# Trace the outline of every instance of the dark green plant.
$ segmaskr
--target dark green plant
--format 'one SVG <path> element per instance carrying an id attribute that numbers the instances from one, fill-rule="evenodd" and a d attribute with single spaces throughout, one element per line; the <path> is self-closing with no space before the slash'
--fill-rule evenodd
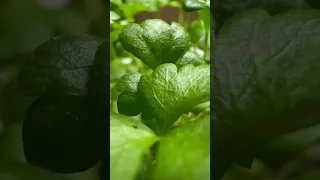
<path id="1" fill-rule="evenodd" d="M 37 166 L 59 173 L 71 173 L 84 171 L 92 167 L 100 161 L 106 148 L 105 142 L 106 138 L 102 136 L 107 130 L 107 121 L 109 118 L 109 103 L 104 102 L 109 100 L 109 96 L 108 92 L 109 88 L 107 83 L 109 75 L 109 68 L 107 59 L 109 52 L 108 42 L 101 38 L 88 35 L 79 35 L 75 36 L 62 36 L 51 39 L 44 43 L 34 50 L 33 54 L 23 65 L 19 74 L 19 84 L 22 93 L 27 96 L 41 96 L 28 108 L 23 125 L 23 142 L 25 157 L 30 164 Z"/>
<path id="2" fill-rule="evenodd" d="M 237 12 L 233 10 L 234 16 L 222 22 L 222 27 L 218 29 L 217 35 L 214 41 L 211 57 L 214 64 L 211 78 L 213 82 L 211 98 L 215 116 L 211 116 L 212 126 L 212 137 L 211 141 L 213 161 L 213 178 L 234 180 L 243 175 L 245 179 L 259 179 L 264 178 L 289 180 L 309 177 L 309 179 L 319 179 L 319 174 L 307 175 L 312 168 L 309 161 L 316 162 L 318 158 L 307 151 L 311 146 L 317 146 L 319 138 L 318 130 L 319 114 L 318 91 L 320 87 L 318 82 L 319 66 L 318 60 L 320 56 L 318 49 L 320 42 L 319 32 L 320 28 L 320 12 L 304 5 L 288 11 L 296 1 L 269 1 L 259 5 L 260 9 L 248 9 L 256 5 L 248 5 L 249 1 Z M 238 7 L 236 3 L 229 1 L 219 1 L 221 7 L 217 6 L 215 8 Z M 280 6 L 275 6 L 270 9 L 268 3 L 278 3 L 287 4 L 286 9 L 280 9 Z M 273 12 L 279 10 L 283 13 Z M 230 6 L 225 5 L 230 2 Z"/>

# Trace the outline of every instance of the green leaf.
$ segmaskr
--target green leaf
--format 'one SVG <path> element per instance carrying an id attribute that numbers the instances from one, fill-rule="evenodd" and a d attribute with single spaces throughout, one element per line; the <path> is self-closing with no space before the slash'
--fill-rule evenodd
<path id="1" fill-rule="evenodd" d="M 131 53 L 141 60 L 147 65 L 152 68 L 154 68 L 164 63 L 174 63 L 188 50 L 190 43 L 188 34 L 185 28 L 179 24 L 174 22 L 170 25 L 162 20 L 158 19 L 149 19 L 140 24 L 132 24 L 125 27 L 119 36 L 119 40 L 122 44 L 124 49 Z"/>
<path id="2" fill-rule="evenodd" d="M 188 28 L 188 33 L 189 31 L 191 41 L 195 44 L 197 44 L 200 39 L 201 38 L 205 36 L 205 31 L 204 22 L 201 20 L 196 20 L 191 23 L 191 24 Z"/>
<path id="3" fill-rule="evenodd" d="M 111 26 L 114 22 L 115 21 L 121 18 L 118 14 L 112 11 L 110 11 L 110 24 Z"/>
<path id="4" fill-rule="evenodd" d="M 164 64 L 157 67 L 150 76 L 144 75 L 140 77 L 138 88 L 138 94 L 134 94 L 141 98 L 139 100 L 131 102 L 131 106 L 135 106 L 140 108 L 142 112 L 142 120 L 152 120 L 154 117 L 156 121 L 153 121 L 152 129 L 156 131 L 159 134 L 166 134 L 173 124 L 183 113 L 188 112 L 196 105 L 209 100 L 210 96 L 210 66 L 207 64 L 195 66 L 190 64 L 184 66 L 178 70 L 177 66 L 173 64 Z M 118 107 L 119 112 L 128 111 L 125 109 L 121 110 L 119 106 Z M 117 104 L 122 103 L 123 99 L 119 99 Z M 125 80 L 121 83 L 125 84 L 127 81 Z M 134 87 L 136 87 L 136 81 L 134 81 Z M 123 88 L 121 92 L 126 92 Z M 132 99 L 133 99 L 137 96 L 133 96 Z M 136 92 L 135 90 L 130 92 Z"/>
<path id="5" fill-rule="evenodd" d="M 320 44 L 320 34 L 315 32 L 320 31 L 320 12 L 315 10 L 300 10 L 279 14 L 271 17 L 265 10 L 251 9 L 236 16 L 227 21 L 219 32 L 215 41 L 215 47 L 212 54 L 215 64 L 212 76 L 214 80 L 213 90 L 216 100 L 214 105 L 217 118 L 213 123 L 215 137 L 220 141 L 220 148 L 230 149 L 235 153 L 240 149 L 255 144 L 259 144 L 271 138 L 319 123 L 320 95 L 319 97 L 320 84 L 318 84 L 320 63 L 320 52 L 317 48 Z"/>
<path id="6" fill-rule="evenodd" d="M 110 179 L 115 180 L 133 180 L 136 176 L 143 161 L 145 151 L 150 148 L 151 145 L 158 140 L 158 137 L 147 127 L 138 120 L 133 119 L 119 114 L 111 113 L 110 120 L 110 173 Z"/>
<path id="7" fill-rule="evenodd" d="M 123 0 L 110 0 L 110 2 L 114 4 L 119 6 L 123 5 Z"/>
<path id="8" fill-rule="evenodd" d="M 206 117 L 190 122 L 183 126 L 177 128 L 173 130 L 165 136 L 161 137 L 156 158 L 156 165 L 154 171 L 154 180 L 175 180 L 179 179 L 188 180 L 210 180 L 210 119 L 207 115 Z"/>
<path id="9" fill-rule="evenodd" d="M 26 61 L 19 73 L 19 82 L 20 90 L 24 95 L 33 96 L 37 96 L 45 94 L 79 95 L 88 95 L 88 89 L 87 84 L 89 80 L 90 71 L 95 58 L 95 54 L 98 47 L 103 41 L 101 38 L 88 35 L 77 35 L 73 36 L 61 36 L 53 38 L 42 44 L 34 50 L 32 57 Z"/>
<path id="10" fill-rule="evenodd" d="M 210 107 L 210 101 L 206 102 L 205 102 L 197 105 L 192 108 L 191 112 L 199 113 L 205 110 L 205 109 Z"/>
<path id="11" fill-rule="evenodd" d="M 150 150 L 147 150 L 144 154 L 144 156 L 142 164 L 140 167 L 138 175 L 136 178 L 136 180 L 150 180 L 152 176 L 152 172 L 153 164 L 152 166 L 153 158 L 152 154 Z"/>
<path id="12" fill-rule="evenodd" d="M 127 73 L 126 65 L 123 64 L 120 59 L 113 59 L 111 63 L 110 64 L 110 81 L 112 81 L 119 80 L 121 77 Z"/>
<path id="13" fill-rule="evenodd" d="M 189 51 L 185 53 L 176 63 L 177 66 L 180 67 L 181 67 L 188 64 L 192 64 L 196 66 L 197 65 L 203 64 L 207 63 L 203 59 L 199 58 L 197 54 L 191 51 Z"/>
<path id="14" fill-rule="evenodd" d="M 144 5 L 145 4 L 138 2 L 134 2 L 136 3 L 129 3 L 131 4 L 126 3 L 119 7 L 121 8 L 118 9 L 122 10 L 122 11 L 129 22 L 134 22 L 135 20 L 135 16 L 139 13 L 144 11 L 148 12 L 150 9 Z"/>
<path id="15" fill-rule="evenodd" d="M 136 3 L 140 3 L 144 5 L 149 11 L 156 11 L 160 9 L 162 7 L 168 4 L 169 2 L 169 0 L 126 0 L 126 4 L 130 5 Z"/>
<path id="16" fill-rule="evenodd" d="M 200 10 L 205 8 L 208 7 L 210 8 L 210 0 L 182 0 L 182 6 L 185 11 L 188 12 Z"/>

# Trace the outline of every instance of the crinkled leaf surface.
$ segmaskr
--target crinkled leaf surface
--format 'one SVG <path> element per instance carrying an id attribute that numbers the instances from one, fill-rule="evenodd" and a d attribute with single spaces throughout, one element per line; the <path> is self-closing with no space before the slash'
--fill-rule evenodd
<path id="1" fill-rule="evenodd" d="M 150 76 L 144 75 L 140 77 L 137 75 L 135 81 L 131 81 L 132 87 L 136 87 L 138 78 L 140 78 L 138 86 L 138 92 L 131 98 L 134 99 L 140 96 L 140 100 L 130 101 L 132 106 L 140 107 L 140 113 L 142 110 L 142 120 L 150 120 L 155 119 L 156 123 L 151 126 L 149 126 L 159 134 L 165 134 L 170 129 L 173 124 L 183 113 L 188 112 L 196 105 L 209 100 L 210 96 L 210 65 L 206 64 L 196 66 L 189 64 L 178 69 L 176 65 L 169 63 L 168 64 L 164 64 L 157 67 Z M 118 111 L 128 115 L 126 108 L 121 109 L 118 105 Z M 119 99 L 117 104 L 130 102 L 127 100 Z M 120 84 L 124 84 L 127 82 L 123 78 Z M 123 87 L 120 91 L 126 93 Z M 137 92 L 132 90 L 129 92 Z M 131 87 L 126 89 L 132 89 Z"/>
<path id="2" fill-rule="evenodd" d="M 138 172 L 144 157 L 144 153 L 154 142 L 158 140 L 158 137 L 147 127 L 138 120 L 119 114 L 111 113 L 110 120 L 110 173 L 110 179 L 115 180 L 133 180 L 136 176 Z"/>
<path id="3" fill-rule="evenodd" d="M 206 7 L 210 7 L 210 0 L 182 0 L 182 5 L 183 9 L 187 12 L 200 10 L 206 8 Z"/>
<path id="4" fill-rule="evenodd" d="M 178 23 L 174 22 L 170 25 L 162 20 L 158 19 L 150 19 L 143 22 L 139 25 L 134 23 L 125 27 L 119 36 L 119 40 L 122 44 L 124 49 L 131 53 L 141 60 L 147 65 L 152 68 L 154 68 L 164 63 L 174 63 L 188 50 L 190 43 L 189 36 L 186 29 Z"/>
<path id="5" fill-rule="evenodd" d="M 214 81 L 212 93 L 215 98 L 212 102 L 217 114 L 217 119 L 213 125 L 216 139 L 228 149 L 237 151 L 237 147 L 245 147 L 249 144 L 262 142 L 272 137 L 316 124 L 320 122 L 320 97 L 319 93 L 320 87 L 319 78 L 320 60 L 320 52 L 318 48 L 320 44 L 320 11 L 314 10 L 298 10 L 271 16 L 265 10 L 251 9 L 240 14 L 227 21 L 221 29 L 215 41 L 215 47 L 212 54 L 215 64 L 212 77 Z"/>
<path id="6" fill-rule="evenodd" d="M 156 160 L 156 166 L 154 172 L 154 180 L 176 180 L 180 179 L 187 180 L 210 180 L 210 119 L 208 116 L 203 118 L 190 122 L 183 126 L 177 128 L 173 130 L 168 134 L 160 138 L 160 142 L 159 145 Z"/>
<path id="7" fill-rule="evenodd" d="M 26 95 L 35 96 L 46 94 L 80 95 L 88 95 L 88 89 L 87 85 L 89 80 L 91 69 L 95 58 L 95 54 L 98 47 L 103 41 L 103 39 L 98 37 L 87 35 L 76 35 L 74 36 L 60 36 L 53 38 L 42 44 L 34 50 L 33 54 L 24 64 L 19 74 L 19 83 L 21 92 Z"/>

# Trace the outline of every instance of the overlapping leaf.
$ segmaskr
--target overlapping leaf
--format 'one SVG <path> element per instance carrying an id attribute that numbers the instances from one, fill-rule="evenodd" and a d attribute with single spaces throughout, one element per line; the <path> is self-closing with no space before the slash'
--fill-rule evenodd
<path id="1" fill-rule="evenodd" d="M 136 115 L 141 112 L 143 120 L 150 120 L 155 119 L 156 123 L 152 125 L 152 129 L 161 134 L 165 134 L 179 117 L 183 113 L 187 112 L 200 103 L 208 101 L 210 97 L 210 66 L 206 64 L 196 66 L 189 64 L 182 67 L 178 70 L 177 66 L 173 64 L 164 64 L 157 67 L 151 76 L 144 75 L 140 77 L 139 75 L 131 76 L 124 76 L 118 85 L 123 88 L 118 88 L 119 92 L 123 92 L 119 97 L 123 94 L 128 95 L 126 99 L 122 98 L 119 98 L 118 103 L 118 111 L 127 115 Z M 128 112 L 129 107 L 135 107 L 135 113 L 131 114 L 132 111 Z M 131 104 L 126 106 L 119 106 L 119 104 L 126 104 L 124 103 Z M 128 84 L 125 86 L 120 84 Z"/>
<path id="2" fill-rule="evenodd" d="M 158 140 L 158 137 L 148 128 L 138 120 L 133 119 L 119 114 L 112 113 L 110 117 L 110 173 L 110 179 L 115 180 L 131 180 L 135 178 L 142 163 L 144 156 L 144 152 L 149 149 L 152 144 Z"/>
<path id="3" fill-rule="evenodd" d="M 156 159 L 157 163 L 154 172 L 154 180 L 175 180 L 179 179 L 188 180 L 210 180 L 210 117 L 205 117 L 200 119 L 193 121 L 181 127 L 175 129 L 165 136 L 160 138 L 160 142 Z"/>

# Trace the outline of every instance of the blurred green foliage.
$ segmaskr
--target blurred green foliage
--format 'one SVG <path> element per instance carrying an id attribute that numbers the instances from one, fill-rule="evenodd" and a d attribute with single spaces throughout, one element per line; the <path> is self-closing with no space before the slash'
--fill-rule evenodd
<path id="1" fill-rule="evenodd" d="M 97 166 L 85 172 L 61 176 L 26 164 L 22 148 L 21 133 L 21 126 L 26 109 L 36 98 L 25 97 L 18 91 L 16 79 L 17 74 L 21 65 L 34 49 L 42 43 L 53 37 L 63 35 L 90 34 L 102 37 L 108 37 L 107 11 L 108 7 L 106 1 L 98 0 L 5 0 L 0 2 L 0 100 L 0 180 L 38 180 L 42 179 L 51 180 L 98 180 Z"/>

